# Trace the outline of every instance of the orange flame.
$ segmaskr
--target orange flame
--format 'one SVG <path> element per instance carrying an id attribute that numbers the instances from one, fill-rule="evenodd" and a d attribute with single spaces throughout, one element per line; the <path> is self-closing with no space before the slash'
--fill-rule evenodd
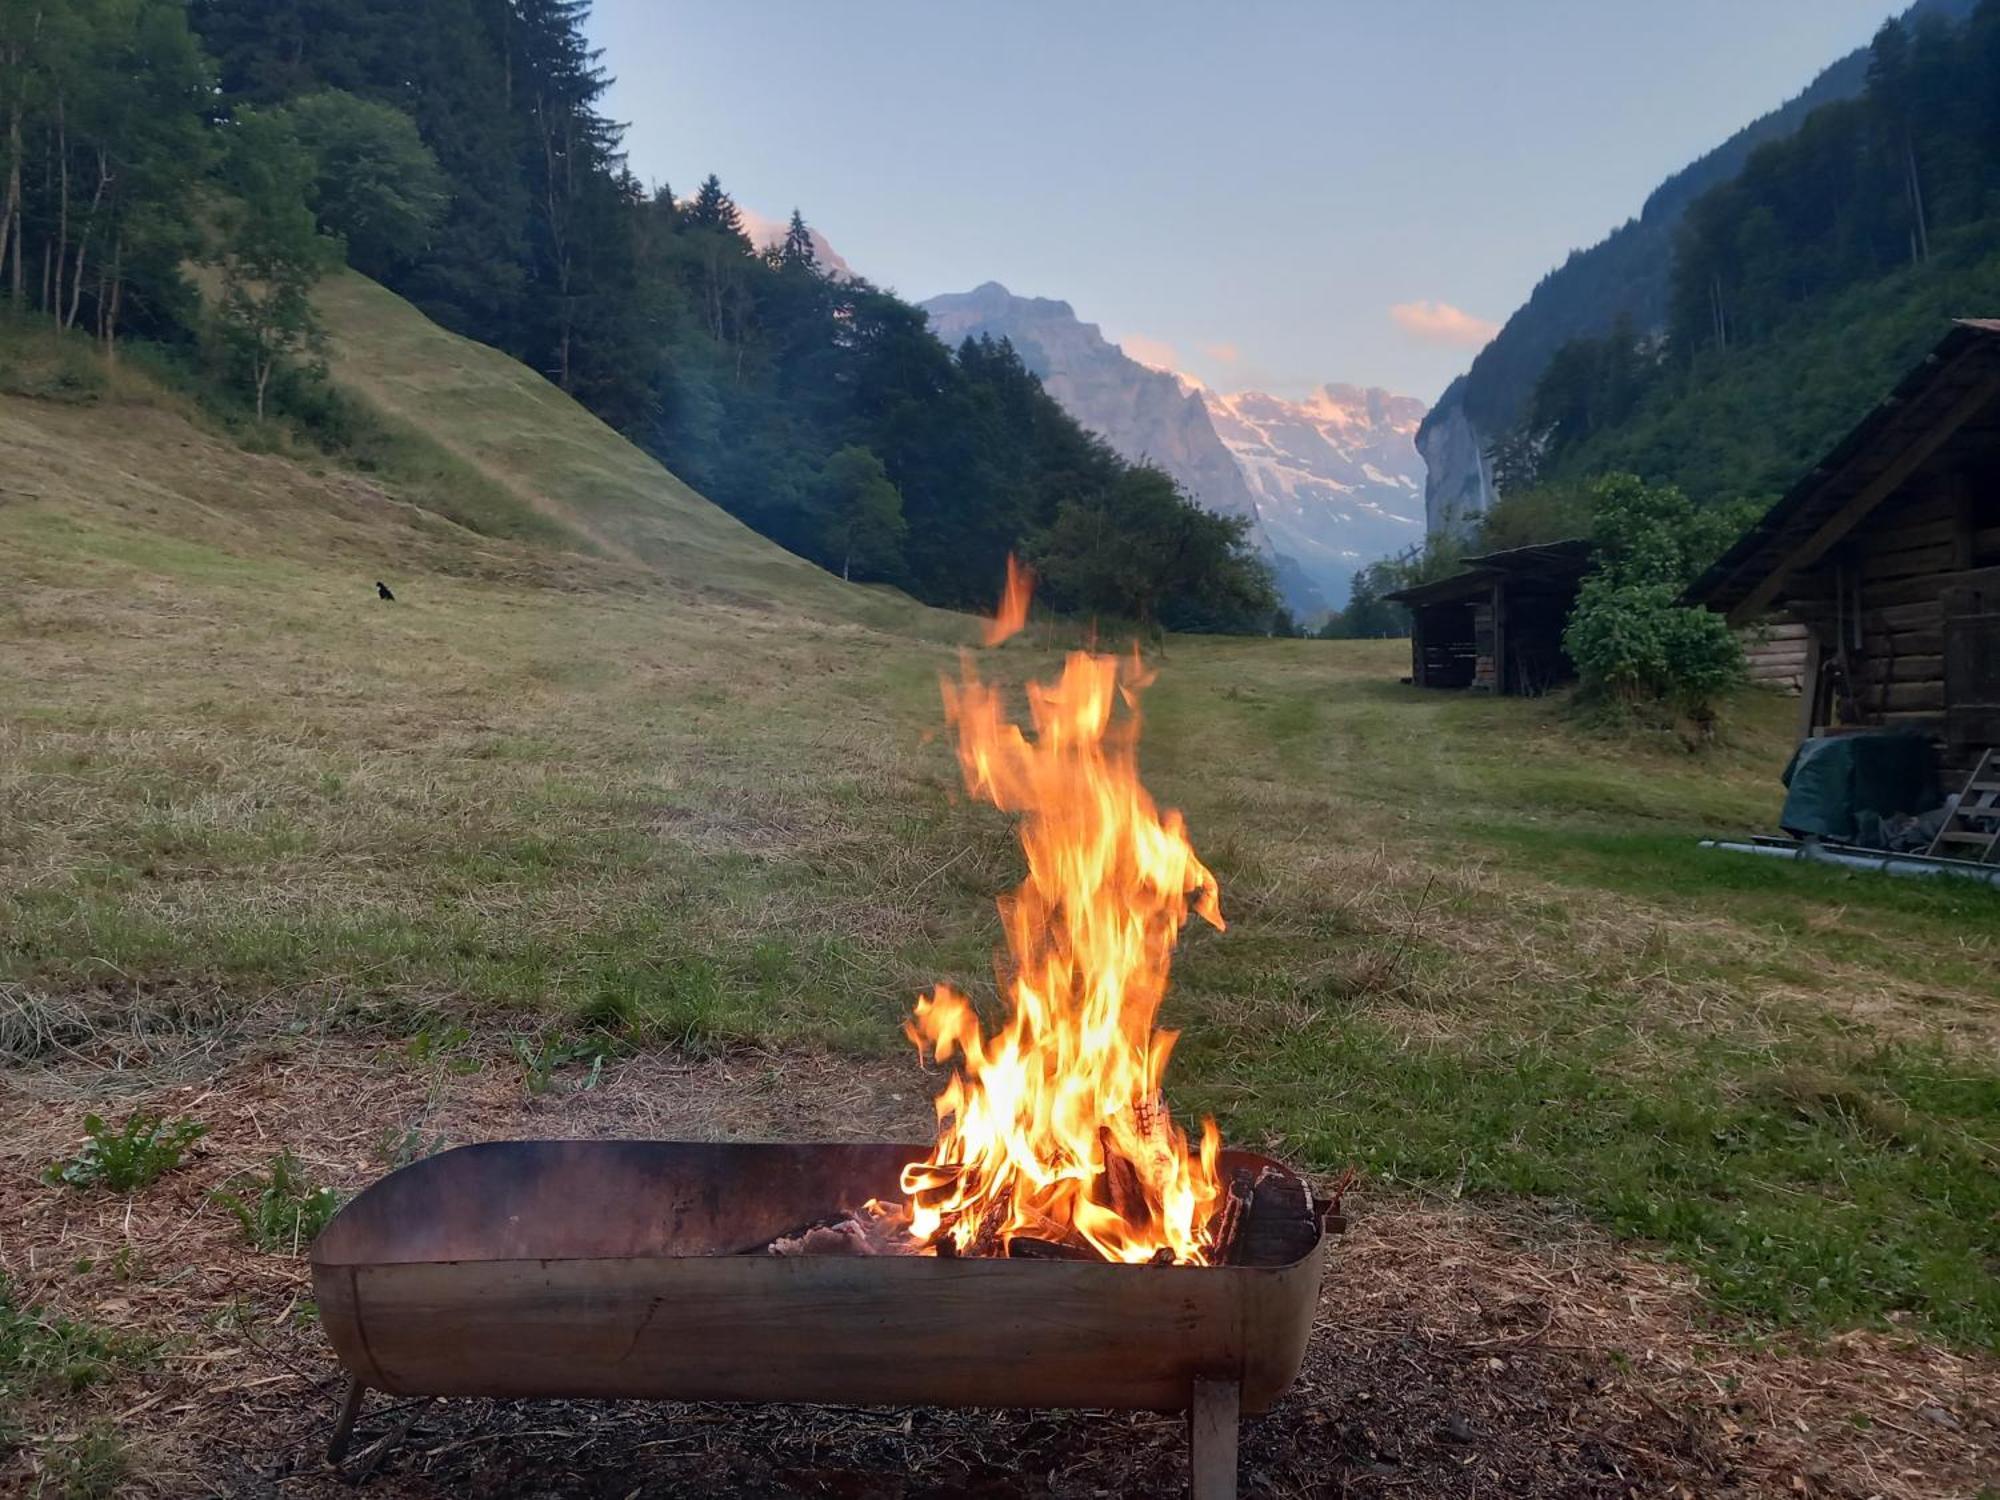
<path id="1" fill-rule="evenodd" d="M 1204 1262 L 1208 1224 L 1220 1198 L 1219 1139 L 1212 1121 L 1205 1122 L 1198 1153 L 1165 1109 L 1160 1086 L 1176 1035 L 1155 1029 L 1175 946 L 1190 909 L 1221 929 L 1216 879 L 1195 855 L 1178 812 L 1159 812 L 1137 775 L 1138 693 L 1149 681 L 1137 659 L 1072 653 L 1058 681 L 1028 686 L 1034 739 L 1006 718 L 998 691 L 980 682 L 967 656 L 959 683 L 943 683 L 967 790 L 1021 817 L 1028 879 L 1000 905 L 1009 953 L 1009 1015 L 989 1038 L 967 998 L 942 984 L 920 1001 L 906 1030 L 921 1052 L 962 1060 L 935 1103 L 941 1127 L 931 1156 L 903 1173 L 912 1237 L 923 1246 L 947 1236 L 962 1251 L 978 1240 L 1081 1237 L 1111 1261 L 1144 1262 L 1165 1249 L 1180 1263 Z"/>
<path id="2" fill-rule="evenodd" d="M 997 646 L 1025 628 L 1033 581 L 1033 572 L 1010 554 L 1006 563 L 1006 583 L 995 616 L 983 625 L 983 645 L 989 648 Z"/>

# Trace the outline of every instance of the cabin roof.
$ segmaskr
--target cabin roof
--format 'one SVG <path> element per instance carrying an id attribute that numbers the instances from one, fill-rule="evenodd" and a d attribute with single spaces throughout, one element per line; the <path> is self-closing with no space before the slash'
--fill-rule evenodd
<path id="1" fill-rule="evenodd" d="M 1416 585 L 1384 595 L 1386 599 L 1413 607 L 1447 603 L 1485 592 L 1498 580 L 1567 583 L 1580 578 L 1590 565 L 1592 545 L 1587 539 L 1577 538 L 1513 548 L 1463 559 L 1462 571 L 1443 579 Z"/>
<path id="2" fill-rule="evenodd" d="M 1688 600 L 1730 614 L 1755 614 L 1783 577 L 1792 568 L 1811 564 L 1900 486 L 1914 470 L 1949 439 L 1999 438 L 1994 397 L 2000 394 L 2000 319 L 1958 319 L 1926 358 L 1904 376 L 1895 389 L 1782 497 L 1686 592 Z"/>

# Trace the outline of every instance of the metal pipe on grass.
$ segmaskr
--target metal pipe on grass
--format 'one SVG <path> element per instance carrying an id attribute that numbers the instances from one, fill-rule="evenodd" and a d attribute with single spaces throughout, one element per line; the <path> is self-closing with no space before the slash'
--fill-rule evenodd
<path id="1" fill-rule="evenodd" d="M 1786 859 L 1797 862 L 1823 863 L 1905 877 L 1958 876 L 2000 887 L 2000 868 L 1988 868 L 1961 861 L 1915 856 L 1850 852 L 1804 843 L 1750 843 L 1702 839 L 1700 848 Z"/>

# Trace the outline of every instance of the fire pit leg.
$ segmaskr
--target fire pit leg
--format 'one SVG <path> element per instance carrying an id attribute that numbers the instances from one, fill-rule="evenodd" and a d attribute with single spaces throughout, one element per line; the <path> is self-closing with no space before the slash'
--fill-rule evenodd
<path id="1" fill-rule="evenodd" d="M 356 1377 L 350 1381 L 341 1411 L 327 1449 L 328 1463 L 338 1465 L 346 1455 L 355 1426 L 368 1388 Z"/>
<path id="2" fill-rule="evenodd" d="M 1192 1397 L 1188 1415 L 1191 1500 L 1236 1500 L 1240 1386 L 1236 1380 L 1196 1377 L 1192 1383 Z"/>

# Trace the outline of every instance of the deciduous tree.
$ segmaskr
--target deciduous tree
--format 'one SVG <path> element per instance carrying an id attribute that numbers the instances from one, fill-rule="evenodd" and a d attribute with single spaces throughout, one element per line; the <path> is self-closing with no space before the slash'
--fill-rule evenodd
<path id="1" fill-rule="evenodd" d="M 893 577 L 900 571 L 902 544 L 907 531 L 901 497 L 878 458 L 864 446 L 850 445 L 831 455 L 821 471 L 821 502 L 824 509 L 823 536 L 829 559 L 837 559 L 842 579 L 851 579 L 857 571 L 869 577 Z"/>
<path id="2" fill-rule="evenodd" d="M 350 265 L 378 279 L 414 262 L 426 251 L 450 201 L 448 183 L 410 117 L 394 107 L 336 90 L 318 90 L 284 107 L 300 142 L 314 157 L 312 202 L 321 229 L 342 239 Z"/>
<path id="3" fill-rule="evenodd" d="M 308 200 L 314 178 L 314 161 L 281 111 L 243 109 L 230 127 L 224 178 L 230 197 L 223 211 L 219 256 L 222 272 L 222 293 L 218 314 L 224 337 L 236 354 L 253 392 L 257 419 L 264 420 L 268 387 L 279 366 L 294 355 L 319 352 L 324 335 L 311 303 L 310 291 L 328 265 L 332 247 L 319 235 Z"/>

